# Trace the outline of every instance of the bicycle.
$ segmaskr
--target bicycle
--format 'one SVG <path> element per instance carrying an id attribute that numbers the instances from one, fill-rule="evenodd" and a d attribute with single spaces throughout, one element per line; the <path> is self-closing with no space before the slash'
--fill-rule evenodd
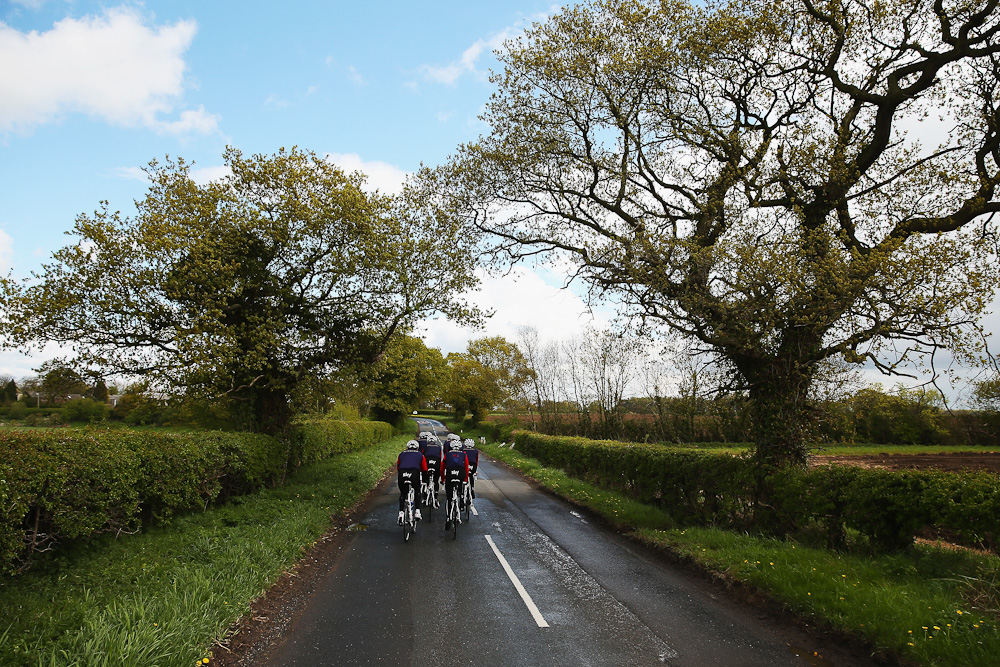
<path id="1" fill-rule="evenodd" d="M 407 542 L 416 529 L 415 506 L 415 492 L 412 484 L 408 490 L 407 498 L 404 504 L 404 515 L 402 525 L 403 528 L 404 542 Z"/>
<path id="2" fill-rule="evenodd" d="M 452 494 L 448 500 L 447 511 L 447 521 L 450 522 L 453 533 L 453 539 L 457 539 L 457 526 L 461 521 L 460 502 L 459 493 L 456 492 Z"/>
<path id="3" fill-rule="evenodd" d="M 423 486 L 423 505 L 428 521 L 432 520 L 433 514 L 433 510 L 439 506 L 437 490 L 433 481 Z"/>
<path id="4" fill-rule="evenodd" d="M 465 521 L 469 521 L 469 518 L 472 506 L 471 483 L 467 481 L 463 483 L 462 494 L 462 511 Z"/>

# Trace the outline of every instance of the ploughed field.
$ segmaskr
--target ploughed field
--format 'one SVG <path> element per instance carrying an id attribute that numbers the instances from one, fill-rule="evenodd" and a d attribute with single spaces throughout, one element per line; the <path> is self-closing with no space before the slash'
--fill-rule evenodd
<path id="1" fill-rule="evenodd" d="M 810 467 L 837 464 L 891 470 L 915 470 L 934 469 L 952 472 L 967 470 L 1000 473 L 1000 452 L 960 452 L 946 453 L 906 454 L 885 453 L 870 455 L 815 455 L 810 458 Z"/>

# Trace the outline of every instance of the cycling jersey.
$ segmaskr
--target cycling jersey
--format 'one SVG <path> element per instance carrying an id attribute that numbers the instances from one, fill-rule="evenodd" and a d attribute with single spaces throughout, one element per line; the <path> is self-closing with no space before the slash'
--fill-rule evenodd
<path id="1" fill-rule="evenodd" d="M 420 477 L 426 482 L 428 470 L 427 460 L 423 454 L 415 450 L 407 450 L 400 453 L 397 459 L 397 481 L 400 492 L 399 509 L 403 511 L 409 488 L 413 488 L 415 493 L 416 509 L 421 509 Z"/>
<path id="2" fill-rule="evenodd" d="M 463 450 L 452 450 L 445 454 L 442 464 L 441 475 L 443 480 L 467 481 L 469 476 L 469 463 L 468 458 Z"/>
<path id="3" fill-rule="evenodd" d="M 464 452 L 466 455 L 469 463 L 470 471 L 474 474 L 478 470 L 479 456 L 479 450 L 475 448 L 465 449 Z"/>

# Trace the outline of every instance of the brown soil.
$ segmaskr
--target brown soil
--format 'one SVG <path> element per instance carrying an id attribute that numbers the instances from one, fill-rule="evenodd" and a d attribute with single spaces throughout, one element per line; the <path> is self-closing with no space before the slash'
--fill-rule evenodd
<path id="1" fill-rule="evenodd" d="M 811 467 L 834 464 L 857 466 L 867 468 L 893 470 L 916 470 L 935 469 L 949 472 L 972 471 L 984 471 L 1000 473 L 1000 453 L 994 452 L 980 453 L 881 454 L 875 455 L 853 456 L 840 455 L 832 456 L 812 456 L 810 463 Z"/>

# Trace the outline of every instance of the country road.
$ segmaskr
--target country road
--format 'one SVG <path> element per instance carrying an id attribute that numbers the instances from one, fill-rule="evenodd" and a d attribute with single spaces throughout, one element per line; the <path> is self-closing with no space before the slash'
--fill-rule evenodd
<path id="1" fill-rule="evenodd" d="M 398 493 L 394 480 L 386 484 L 334 568 L 317 584 L 315 592 L 280 640 L 257 664 L 278 666 L 363 665 L 575 665 L 763 666 L 768 665 L 873 665 L 864 659 L 827 661 L 810 656 L 825 651 L 796 639 L 788 628 L 767 623 L 750 610 L 712 594 L 703 583 L 664 564 L 573 511 L 571 507 L 534 488 L 503 467 L 485 460 L 480 470 L 475 516 L 459 528 L 457 540 L 443 530 L 442 508 L 420 524 L 416 535 L 406 544 L 395 521 Z"/>

